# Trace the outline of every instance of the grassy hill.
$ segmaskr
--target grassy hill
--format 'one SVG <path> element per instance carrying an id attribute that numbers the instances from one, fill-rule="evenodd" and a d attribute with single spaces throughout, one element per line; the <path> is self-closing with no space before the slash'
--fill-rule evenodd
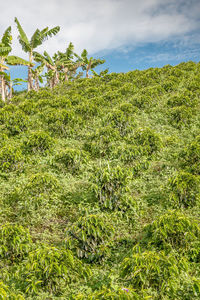
<path id="1" fill-rule="evenodd" d="M 45 89 L 15 96 L 10 104 L 1 103 L 0 116 L 0 299 L 200 299 L 200 103 L 200 63 L 182 63 L 175 67 L 168 66 L 142 71 L 132 71 L 125 74 L 109 74 L 102 78 L 80 79 L 57 87 L 52 91 Z"/>

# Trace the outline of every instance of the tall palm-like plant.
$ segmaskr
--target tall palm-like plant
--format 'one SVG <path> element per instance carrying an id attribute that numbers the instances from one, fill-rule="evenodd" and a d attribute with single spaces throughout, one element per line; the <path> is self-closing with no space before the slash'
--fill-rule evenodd
<path id="1" fill-rule="evenodd" d="M 8 64 L 9 65 L 23 65 L 28 66 L 29 64 L 29 62 L 17 56 L 13 56 L 9 55 L 12 49 L 11 44 L 12 46 L 12 38 L 11 31 L 11 27 L 8 27 L 4 33 L 2 38 L 0 42 L 0 75 L 1 89 L 0 89 L 2 100 L 5 101 L 6 99 L 6 78 L 5 80 L 6 75 L 5 71 L 9 70 Z"/>
<path id="2" fill-rule="evenodd" d="M 42 72 L 44 71 L 45 65 L 43 62 L 42 64 L 38 66 L 33 70 L 32 68 L 32 74 L 34 81 L 34 90 L 37 91 L 38 91 L 40 87 L 39 84 L 39 83 L 43 83 Z"/>
<path id="3" fill-rule="evenodd" d="M 46 76 L 47 74 L 48 85 L 52 88 L 59 83 L 59 72 L 58 67 L 59 63 L 58 60 L 58 56 L 55 54 L 52 58 L 45 50 L 43 55 L 39 53 L 34 51 L 33 53 L 34 57 L 34 59 L 36 62 L 40 62 L 41 64 L 46 66 L 47 70 Z"/>
<path id="4" fill-rule="evenodd" d="M 18 30 L 19 34 L 18 38 L 23 50 L 27 53 L 29 54 L 29 60 L 30 64 L 28 68 L 28 91 L 32 90 L 34 88 L 33 81 L 33 75 L 32 71 L 33 61 L 33 53 L 34 49 L 41 45 L 44 41 L 51 37 L 55 35 L 59 32 L 60 28 L 59 26 L 53 27 L 55 28 L 50 29 L 47 27 L 42 30 L 36 29 L 30 40 L 28 38 L 17 18 L 15 18 L 15 22 L 17 25 Z"/>
<path id="5" fill-rule="evenodd" d="M 0 43 L 0 84 L 1 82 L 0 91 L 3 102 L 6 98 L 5 85 L 5 70 L 6 70 L 10 69 L 6 66 L 5 61 L 6 58 L 12 49 L 11 46 L 12 40 L 11 31 L 11 27 L 8 27 L 4 33 Z"/>
<path id="6" fill-rule="evenodd" d="M 58 64 L 61 70 L 64 74 L 64 81 L 68 81 L 70 76 L 73 74 L 75 74 L 77 69 L 81 66 L 82 62 L 80 61 L 75 61 L 73 60 L 76 55 L 74 52 L 74 46 L 71 41 L 63 54 L 59 50 L 57 55 L 58 59 Z"/>
<path id="7" fill-rule="evenodd" d="M 86 78 L 89 78 L 89 71 L 92 70 L 99 65 L 105 63 L 105 60 L 98 59 L 94 59 L 93 57 L 88 58 L 88 53 L 86 49 L 84 49 L 81 54 L 81 56 L 78 56 L 76 53 L 75 55 L 78 59 L 79 63 L 80 61 L 82 66 L 83 71 L 86 71 Z"/>
<path id="8" fill-rule="evenodd" d="M 27 82 L 26 80 L 19 78 L 12 79 L 10 73 L 4 73 L 4 77 L 6 86 L 5 90 L 6 92 L 6 97 L 8 97 L 8 99 L 11 99 L 13 95 L 13 90 L 14 86 L 18 86 L 23 84 L 23 83 Z"/>

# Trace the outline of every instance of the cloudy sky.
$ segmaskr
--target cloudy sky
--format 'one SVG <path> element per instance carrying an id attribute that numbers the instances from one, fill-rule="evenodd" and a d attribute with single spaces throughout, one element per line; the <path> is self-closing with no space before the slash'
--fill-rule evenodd
<path id="1" fill-rule="evenodd" d="M 84 48 L 88 49 L 89 54 L 96 57 L 105 58 L 107 62 L 104 68 L 109 67 L 110 71 L 123 72 L 134 69 L 144 69 L 153 66 L 162 66 L 166 64 L 176 64 L 182 61 L 192 60 L 199 61 L 200 51 L 200 0 L 194 0 L 82 0 L 34 0 L 30 1 L 24 0 L 0 0 L 0 36 L 10 24 L 13 29 L 13 36 L 18 36 L 14 22 L 14 17 L 18 18 L 28 36 L 32 35 L 36 28 L 42 29 L 47 26 L 51 27 L 59 25 L 62 29 L 57 36 L 52 38 L 46 42 L 42 47 L 38 48 L 39 51 L 47 50 L 52 54 L 58 50 L 64 51 L 69 42 L 73 42 L 78 53 Z M 13 45 L 13 53 L 23 56 L 22 52 L 16 38 L 14 38 Z"/>

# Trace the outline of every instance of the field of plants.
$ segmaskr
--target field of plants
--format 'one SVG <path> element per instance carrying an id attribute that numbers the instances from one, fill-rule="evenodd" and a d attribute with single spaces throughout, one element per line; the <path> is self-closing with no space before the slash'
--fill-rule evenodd
<path id="1" fill-rule="evenodd" d="M 33 90 L 16 94 L 8 103 L 0 101 L 0 299 L 77 299 L 81 300 L 110 299 L 178 299 L 183 300 L 200 299 L 200 113 L 200 63 L 189 62 L 173 67 L 169 65 L 164 67 L 118 74 L 114 73 L 107 74 L 102 77 L 82 78 L 56 85 L 54 89 L 42 88 L 37 92 Z"/>

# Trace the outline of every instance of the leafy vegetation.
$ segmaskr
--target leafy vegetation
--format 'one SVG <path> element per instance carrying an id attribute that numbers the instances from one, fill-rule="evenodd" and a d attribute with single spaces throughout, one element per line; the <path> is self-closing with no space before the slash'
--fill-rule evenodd
<path id="1" fill-rule="evenodd" d="M 88 59 L 86 51 L 80 56 L 74 56 L 72 43 L 64 54 L 60 52 L 55 58 L 49 57 L 47 53 L 36 58 L 46 64 L 52 64 L 48 72 L 49 87 L 13 95 L 9 102 L 1 102 L 0 111 L 0 299 L 138 299 L 173 299 L 184 300 L 200 298 L 200 139 L 200 64 L 191 62 L 183 63 L 174 67 L 169 66 L 141 71 L 135 70 L 125 74 L 105 73 L 101 76 L 93 72 L 93 78 L 76 78 L 72 76 L 75 60 L 70 63 L 71 56 L 76 57 L 79 64 L 85 62 L 84 68 L 87 73 L 96 62 L 92 59 Z M 60 80 L 55 85 L 58 70 Z M 33 74 L 33 83 L 37 76 Z"/>
<path id="2" fill-rule="evenodd" d="M 70 81 L 83 77 L 83 72 L 79 72 L 80 68 L 86 73 L 86 78 L 90 78 L 90 73 L 93 73 L 93 76 L 100 77 L 107 74 L 108 70 L 103 71 L 98 75 L 94 70 L 95 67 L 105 62 L 105 60 L 88 57 L 88 53 L 86 49 L 83 50 L 80 56 L 74 52 L 74 45 L 70 42 L 64 53 L 59 51 L 51 57 L 46 50 L 43 54 L 42 54 L 34 50 L 44 43 L 47 39 L 56 35 L 60 31 L 60 27 L 56 26 L 50 30 L 47 26 L 41 30 L 37 28 L 30 39 L 27 36 L 18 19 L 15 16 L 14 20 L 16 24 L 18 32 L 18 39 L 23 51 L 28 54 L 28 59 L 27 61 L 17 56 L 13 56 L 9 55 L 12 50 L 12 42 L 11 25 L 6 29 L 0 42 L 0 91 L 1 97 L 4 102 L 8 101 L 12 99 L 15 85 L 20 85 L 24 82 L 27 82 L 27 89 L 29 93 L 31 90 L 39 91 L 40 87 L 40 83 L 44 85 L 44 81 L 46 81 L 46 85 L 52 89 L 61 82 Z M 25 80 L 18 78 L 12 79 L 10 73 L 8 73 L 9 65 L 14 66 L 23 65 L 28 67 L 28 78 Z"/>

